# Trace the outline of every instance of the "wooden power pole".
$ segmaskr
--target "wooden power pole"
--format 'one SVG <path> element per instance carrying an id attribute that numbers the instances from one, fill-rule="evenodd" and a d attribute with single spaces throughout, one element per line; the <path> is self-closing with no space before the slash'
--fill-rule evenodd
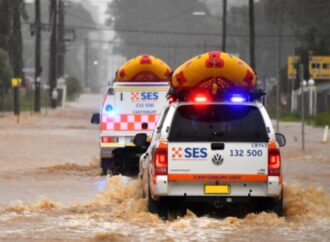
<path id="1" fill-rule="evenodd" d="M 222 27 L 222 51 L 226 52 L 226 37 L 227 33 L 226 28 L 227 30 L 226 26 L 227 28 L 226 24 L 227 20 L 227 0 L 223 0 L 223 10 Z"/>
<path id="2" fill-rule="evenodd" d="M 51 32 L 49 48 L 49 98 L 51 101 L 51 106 L 52 108 L 56 108 L 56 100 L 53 96 L 53 92 L 55 91 L 57 80 L 57 13 L 58 1 L 56 0 L 50 0 L 50 24 Z"/>
<path id="3" fill-rule="evenodd" d="M 40 17 L 41 19 L 40 12 L 40 0 L 35 0 L 35 34 L 36 32 L 35 41 L 35 90 L 34 111 L 36 112 L 40 112 L 41 110 L 41 74 L 42 70 L 41 63 L 41 24 Z"/>
<path id="4" fill-rule="evenodd" d="M 84 73 L 85 89 L 88 90 L 89 90 L 90 86 L 89 79 L 89 62 L 90 64 L 89 55 L 89 40 L 86 36 L 85 41 L 85 51 L 84 55 L 85 53 L 84 64 Z"/>
<path id="5" fill-rule="evenodd" d="M 21 84 L 22 76 L 22 67 L 23 69 L 22 60 L 22 45 L 21 24 L 20 20 L 21 14 L 21 8 L 22 0 L 13 0 L 13 11 L 12 18 L 13 16 L 12 27 L 11 40 L 10 42 L 12 59 L 13 73 L 12 85 L 13 89 L 14 99 L 14 113 L 18 118 L 20 113 L 20 98 L 19 89 Z M 17 120 L 19 122 L 19 118 Z"/>
<path id="6" fill-rule="evenodd" d="M 57 65 L 57 78 L 64 77 L 65 56 L 65 22 L 64 5 L 63 0 L 59 0 L 58 11 L 58 46 Z"/>
<path id="7" fill-rule="evenodd" d="M 255 29 L 254 12 L 254 0 L 249 0 L 249 23 L 250 41 L 250 64 L 252 68 L 256 71 L 255 54 Z"/>

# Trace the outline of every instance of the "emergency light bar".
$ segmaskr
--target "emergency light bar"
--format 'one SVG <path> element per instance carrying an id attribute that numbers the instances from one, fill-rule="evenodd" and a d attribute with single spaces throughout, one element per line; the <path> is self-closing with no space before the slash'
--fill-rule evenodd
<path id="1" fill-rule="evenodd" d="M 256 100 L 261 101 L 261 99 L 266 93 L 260 89 L 256 89 L 249 92 L 245 90 L 232 90 L 222 91 L 220 94 L 212 95 L 209 91 L 201 89 L 202 90 L 184 91 L 180 91 L 170 90 L 167 96 L 170 103 L 177 101 L 187 101 L 191 102 L 202 103 L 214 101 L 223 101 L 235 103 L 251 102 Z"/>
<path id="2" fill-rule="evenodd" d="M 236 103 L 241 103 L 246 101 L 246 98 L 243 96 L 239 94 L 233 94 L 231 98 L 230 99 L 231 102 Z"/>
<path id="3" fill-rule="evenodd" d="M 204 103 L 212 101 L 212 99 L 208 94 L 207 92 L 195 92 L 191 93 L 191 94 L 189 98 L 190 101 L 198 103 Z"/>

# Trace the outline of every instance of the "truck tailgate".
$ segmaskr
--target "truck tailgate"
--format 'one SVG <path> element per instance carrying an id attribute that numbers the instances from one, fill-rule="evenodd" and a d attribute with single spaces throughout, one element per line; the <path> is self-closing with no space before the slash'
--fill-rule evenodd
<path id="1" fill-rule="evenodd" d="M 170 142 L 168 149 L 168 168 L 169 180 L 176 181 L 267 181 L 268 149 L 267 143 L 259 143 L 237 142 L 233 143 L 229 142 L 203 142 L 199 143 L 193 142 L 188 143 L 184 142 Z"/>

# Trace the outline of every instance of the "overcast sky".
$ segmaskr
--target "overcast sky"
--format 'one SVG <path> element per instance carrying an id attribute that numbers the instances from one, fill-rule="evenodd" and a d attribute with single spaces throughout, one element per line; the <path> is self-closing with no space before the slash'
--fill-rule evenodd
<path id="1" fill-rule="evenodd" d="M 101 24 L 104 24 L 107 17 L 106 13 L 107 5 L 112 0 L 71 0 L 71 1 L 83 3 L 86 9 L 90 11 L 91 9 L 87 6 L 90 6 L 90 4 L 94 6 L 98 9 L 97 13 L 91 13 L 95 19 L 95 20 Z M 222 11 L 222 0 L 198 0 L 201 2 L 205 2 L 209 8 L 212 14 L 219 15 L 221 15 Z M 228 0 L 228 3 L 229 7 L 233 5 L 246 5 L 248 2 L 248 0 Z M 34 0 L 24 0 L 27 2 L 34 2 Z"/>

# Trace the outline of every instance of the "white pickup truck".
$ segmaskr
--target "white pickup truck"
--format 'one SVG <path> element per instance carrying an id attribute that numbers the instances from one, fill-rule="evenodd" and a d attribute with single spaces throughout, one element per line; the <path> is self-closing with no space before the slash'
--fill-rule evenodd
<path id="1" fill-rule="evenodd" d="M 282 216 L 283 189 L 281 167 L 281 159 L 279 147 L 285 145 L 285 137 L 281 134 L 275 134 L 268 114 L 256 95 L 243 94 L 233 94 L 217 99 L 197 92 L 175 99 L 171 99 L 172 103 L 163 110 L 150 143 L 147 142 L 145 134 L 137 134 L 133 142 L 139 147 L 149 145 L 146 152 L 141 156 L 139 177 L 143 180 L 143 193 L 147 198 L 149 211 L 165 218 L 171 213 L 184 215 L 186 208 L 203 207 L 210 204 L 216 209 L 224 211 L 229 207 L 239 208 L 239 205 L 244 204 L 244 209 L 249 207 L 254 211 L 272 211 Z"/>
<path id="2" fill-rule="evenodd" d="M 138 133 L 143 132 L 148 135 L 152 134 L 161 111 L 168 103 L 166 99 L 166 95 L 169 89 L 169 82 L 116 82 L 107 88 L 99 113 L 95 113 L 92 118 L 91 123 L 99 124 L 100 130 L 100 147 L 101 167 L 104 174 L 116 174 L 120 173 L 124 174 L 133 175 L 138 173 L 139 158 L 143 150 L 133 144 L 132 139 Z"/>

